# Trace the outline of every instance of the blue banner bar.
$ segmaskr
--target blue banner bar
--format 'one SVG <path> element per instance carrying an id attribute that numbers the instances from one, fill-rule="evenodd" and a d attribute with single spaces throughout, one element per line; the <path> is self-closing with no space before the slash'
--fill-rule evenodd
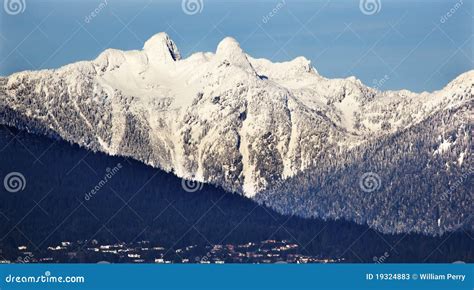
<path id="1" fill-rule="evenodd" d="M 118 264 L 12 264 L 10 265 L 0 265 L 1 282 L 0 289 L 123 289 L 167 289 L 200 289 L 204 290 L 243 289 L 266 289 L 270 290 L 289 289 L 293 290 L 304 289 L 448 289 L 473 289 L 473 264 L 309 264 L 305 265 L 289 264 L 257 265 L 202 265 L 192 264 L 188 265 Z"/>

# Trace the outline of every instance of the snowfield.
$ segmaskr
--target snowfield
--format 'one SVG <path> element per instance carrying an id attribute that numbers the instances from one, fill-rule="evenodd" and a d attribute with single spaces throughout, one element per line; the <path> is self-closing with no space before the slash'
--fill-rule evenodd
<path id="1" fill-rule="evenodd" d="M 472 142 L 472 114 L 474 71 L 465 72 L 440 91 L 417 94 L 405 90 L 382 92 L 366 86 L 354 77 L 343 79 L 328 79 L 320 75 L 307 58 L 299 57 L 288 62 L 274 63 L 265 59 L 255 59 L 245 53 L 235 39 L 228 37 L 220 42 L 215 52 L 196 53 L 184 59 L 173 41 L 163 32 L 150 37 L 141 50 L 134 51 L 106 50 L 94 60 L 74 63 L 58 69 L 20 72 L 0 80 L 0 122 L 36 133 L 55 136 L 84 147 L 114 155 L 128 156 L 155 167 L 174 172 L 179 177 L 215 184 L 256 199 L 259 193 L 277 190 L 286 181 L 314 168 L 325 169 L 342 154 L 356 150 L 422 126 L 424 122 L 449 110 L 451 116 L 459 114 L 460 122 L 456 128 L 447 128 L 440 118 L 439 123 L 445 132 L 463 127 L 461 134 L 468 134 L 466 142 L 456 142 L 443 135 L 437 146 L 430 147 L 430 157 L 441 158 L 458 146 L 462 153 L 454 158 L 452 166 L 467 168 L 472 164 L 470 150 Z M 311 207 L 306 207 L 307 213 L 293 210 L 289 207 L 279 211 L 306 216 L 328 216 Z M 342 208 L 330 218 L 353 217 L 344 214 L 346 209 Z"/>

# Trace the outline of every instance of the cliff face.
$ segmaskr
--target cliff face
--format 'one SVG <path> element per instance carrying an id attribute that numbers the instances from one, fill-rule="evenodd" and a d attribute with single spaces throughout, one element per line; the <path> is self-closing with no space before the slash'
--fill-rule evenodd
<path id="1" fill-rule="evenodd" d="M 273 63 L 264 59 L 254 59 L 245 54 L 233 38 L 225 38 L 214 53 L 197 53 L 183 60 L 176 46 L 166 34 L 160 33 L 148 40 L 141 51 L 107 50 L 93 61 L 75 63 L 55 70 L 31 71 L 14 74 L 0 81 L 0 122 L 36 133 L 53 135 L 91 150 L 130 157 L 185 178 L 218 185 L 228 190 L 267 202 L 281 212 L 305 216 L 342 217 L 378 226 L 382 209 L 364 212 L 365 202 L 356 209 L 354 199 L 360 200 L 352 183 L 341 183 L 337 202 L 323 195 L 332 187 L 322 188 L 318 179 L 350 169 L 355 179 L 369 169 L 360 164 L 377 164 L 378 174 L 395 166 L 398 174 L 391 177 L 397 183 L 410 169 L 400 159 L 410 156 L 410 164 L 426 174 L 421 184 L 430 184 L 414 192 L 405 188 L 387 193 L 396 196 L 414 194 L 425 200 L 431 193 L 442 194 L 443 188 L 431 183 L 439 175 L 459 178 L 472 167 L 470 152 L 472 145 L 472 114 L 474 70 L 463 74 L 439 92 L 417 94 L 406 91 L 381 92 L 365 86 L 356 78 L 326 79 L 320 75 L 303 56 L 284 63 Z M 420 231 L 417 222 L 403 222 L 398 220 L 384 223 L 382 231 Z M 471 207 L 453 198 L 446 207 L 458 206 L 469 211 Z M 375 203 L 384 209 L 388 204 L 399 210 L 397 206 L 381 199 Z M 434 234 L 440 230 L 430 226 L 428 232 Z M 398 206 L 413 208 L 413 203 L 404 203 Z M 462 196 L 472 201 L 472 193 Z M 425 218 L 415 214 L 410 219 Z M 451 225 L 440 231 L 452 230 Z M 447 209 L 440 208 L 440 216 Z M 399 157 L 393 160 L 396 150 Z"/>

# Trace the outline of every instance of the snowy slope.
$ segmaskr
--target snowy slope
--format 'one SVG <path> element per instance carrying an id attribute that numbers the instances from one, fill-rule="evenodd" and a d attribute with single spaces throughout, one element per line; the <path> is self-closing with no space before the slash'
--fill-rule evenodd
<path id="1" fill-rule="evenodd" d="M 106 50 L 94 60 L 75 63 L 53 70 L 19 72 L 0 80 L 0 122 L 38 133 L 55 135 L 76 144 L 113 155 L 128 156 L 184 177 L 220 185 L 229 190 L 242 193 L 250 197 L 279 184 L 286 179 L 317 165 L 328 150 L 337 154 L 389 135 L 397 134 L 414 126 L 441 111 L 455 109 L 473 101 L 474 71 L 466 72 L 438 92 L 417 94 L 406 91 L 392 91 L 382 92 L 364 85 L 354 77 L 343 79 L 327 79 L 320 75 L 303 56 L 281 64 L 262 59 L 255 59 L 245 53 L 234 38 L 226 38 L 220 42 L 215 53 L 196 53 L 183 60 L 173 41 L 164 33 L 159 33 L 148 40 L 141 51 Z M 469 152 L 465 152 L 459 163 L 468 158 Z"/>

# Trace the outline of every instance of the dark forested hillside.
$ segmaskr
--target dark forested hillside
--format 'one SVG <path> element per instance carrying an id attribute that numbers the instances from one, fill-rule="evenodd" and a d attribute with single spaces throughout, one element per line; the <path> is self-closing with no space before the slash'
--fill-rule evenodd
<path id="1" fill-rule="evenodd" d="M 419 235 L 383 235 L 367 227 L 344 221 L 324 221 L 317 219 L 305 219 L 281 215 L 239 195 L 230 194 L 214 186 L 198 185 L 196 192 L 185 191 L 181 180 L 173 175 L 128 159 L 107 156 L 101 153 L 95 153 L 67 143 L 33 135 L 7 127 L 0 127 L 0 176 L 3 180 L 10 172 L 19 172 L 25 177 L 25 188 L 16 192 L 6 191 L 6 185 L 0 186 L 0 248 L 4 257 L 13 256 L 17 246 L 27 244 L 32 251 L 41 252 L 51 244 L 66 240 L 133 241 L 141 238 L 171 248 L 194 245 L 237 243 L 270 239 L 287 239 L 299 244 L 302 250 L 308 254 L 341 257 L 350 262 L 373 262 L 374 257 L 390 253 L 386 262 L 435 262 L 474 261 L 474 244 L 469 234 L 463 231 L 435 238 Z"/>
<path id="2" fill-rule="evenodd" d="M 260 194 L 258 200 L 283 213 L 289 213 L 303 216 L 353 220 L 387 233 L 415 232 L 433 235 L 456 231 L 472 231 L 474 227 L 474 163 L 471 156 L 473 141 L 473 128 L 472 116 L 474 103 L 470 102 L 459 108 L 439 112 L 417 125 L 345 152 L 329 152 L 320 158 L 317 166 L 296 176 L 277 187 Z M 366 180 L 367 184 L 362 184 L 365 173 L 372 175 Z M 338 157 L 333 159 L 327 158 L 327 154 Z"/>

